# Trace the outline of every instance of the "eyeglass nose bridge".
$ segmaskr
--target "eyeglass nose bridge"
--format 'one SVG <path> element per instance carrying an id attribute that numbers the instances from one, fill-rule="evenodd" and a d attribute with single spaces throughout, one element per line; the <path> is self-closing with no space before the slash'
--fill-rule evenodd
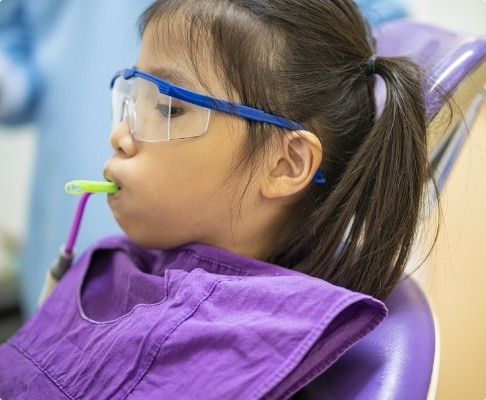
<path id="1" fill-rule="evenodd" d="M 136 123 L 136 113 L 135 104 L 133 100 L 127 97 L 125 97 L 123 101 L 123 113 L 122 120 L 126 119 L 127 117 L 128 121 L 130 132 L 133 136 L 135 136 L 136 128 L 135 121 Z"/>

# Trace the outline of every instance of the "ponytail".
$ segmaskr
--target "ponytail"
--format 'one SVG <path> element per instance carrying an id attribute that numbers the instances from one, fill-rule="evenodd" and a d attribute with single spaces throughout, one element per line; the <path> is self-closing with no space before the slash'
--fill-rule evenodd
<path id="1" fill-rule="evenodd" d="M 423 190 L 428 174 L 426 135 L 426 120 L 420 73 L 416 65 L 404 58 L 390 58 L 378 57 L 373 60 L 373 72 L 384 80 L 386 87 L 386 100 L 381 115 L 364 139 L 328 196 L 302 226 L 289 247 L 277 257 L 281 263 L 302 257 L 306 260 L 297 267 L 301 271 L 351 289 L 371 294 L 379 298 L 385 298 L 397 282 L 403 272 L 412 247 L 419 217 Z M 372 88 L 375 78 L 369 76 L 369 83 Z"/>

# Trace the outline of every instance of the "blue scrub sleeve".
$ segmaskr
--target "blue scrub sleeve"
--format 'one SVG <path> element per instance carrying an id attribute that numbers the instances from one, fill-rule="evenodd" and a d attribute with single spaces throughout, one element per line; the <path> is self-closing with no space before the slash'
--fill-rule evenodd
<path id="1" fill-rule="evenodd" d="M 7 124 L 15 124 L 29 122 L 32 118 L 39 89 L 40 80 L 33 61 L 31 48 L 32 40 L 31 33 L 25 23 L 25 17 L 22 0 L 2 0 L 0 4 L 0 122 Z"/>

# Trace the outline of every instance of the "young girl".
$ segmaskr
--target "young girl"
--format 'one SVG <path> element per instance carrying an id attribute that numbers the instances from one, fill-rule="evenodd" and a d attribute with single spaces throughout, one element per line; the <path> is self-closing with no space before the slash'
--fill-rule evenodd
<path id="1" fill-rule="evenodd" d="M 176 398 L 227 399 L 288 398 L 331 365 L 346 349 L 373 329 L 386 316 L 383 304 L 369 296 L 384 299 L 399 280 L 412 247 L 427 170 L 425 119 L 418 68 L 406 59 L 377 57 L 369 29 L 351 0 L 158 0 L 141 16 L 142 48 L 135 68 L 118 71 L 112 82 L 114 127 L 110 138 L 114 153 L 105 165 L 105 178 L 116 183 L 120 190 L 107 197 L 114 215 L 128 237 L 113 237 L 96 244 L 77 261 L 34 317 L 0 351 L 0 398 Z M 386 82 L 386 98 L 382 111 L 377 113 L 374 86 L 377 74 Z"/>

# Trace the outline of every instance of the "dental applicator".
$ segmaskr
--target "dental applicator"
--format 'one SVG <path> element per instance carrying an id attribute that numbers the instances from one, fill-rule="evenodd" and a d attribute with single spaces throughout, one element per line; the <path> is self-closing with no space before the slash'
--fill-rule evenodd
<path id="1" fill-rule="evenodd" d="M 61 246 L 58 259 L 52 265 L 46 276 L 44 286 L 38 301 L 39 306 L 48 297 L 58 282 L 64 275 L 71 265 L 75 255 L 74 247 L 79 231 L 81 222 L 88 199 L 94 193 L 116 193 L 119 188 L 115 183 L 111 182 L 96 181 L 78 180 L 74 180 L 65 184 L 65 191 L 70 194 L 81 195 L 76 210 L 66 242 Z"/>

